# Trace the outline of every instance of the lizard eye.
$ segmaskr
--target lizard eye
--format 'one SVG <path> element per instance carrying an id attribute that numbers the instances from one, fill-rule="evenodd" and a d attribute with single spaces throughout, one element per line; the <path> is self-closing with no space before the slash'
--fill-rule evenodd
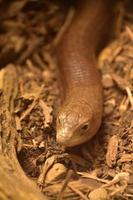
<path id="1" fill-rule="evenodd" d="M 83 125 L 80 129 L 83 131 L 87 131 L 89 129 L 89 125 L 90 124 L 87 123 L 83 124 Z"/>

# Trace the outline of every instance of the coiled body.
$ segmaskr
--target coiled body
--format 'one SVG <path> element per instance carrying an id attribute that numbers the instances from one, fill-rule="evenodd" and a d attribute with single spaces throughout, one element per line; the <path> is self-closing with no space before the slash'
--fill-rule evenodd
<path id="1" fill-rule="evenodd" d="M 61 81 L 63 89 L 63 93 L 64 99 L 58 114 L 57 119 L 57 141 L 67 147 L 78 145 L 85 142 L 94 136 L 98 130 L 100 126 L 102 118 L 103 102 L 102 87 L 99 74 L 97 68 L 97 55 L 101 48 L 103 48 L 107 41 L 110 36 L 111 30 L 113 25 L 114 15 L 114 9 L 115 0 L 80 0 L 76 2 L 76 13 L 70 25 L 63 35 L 57 47 L 57 56 L 60 73 Z"/>

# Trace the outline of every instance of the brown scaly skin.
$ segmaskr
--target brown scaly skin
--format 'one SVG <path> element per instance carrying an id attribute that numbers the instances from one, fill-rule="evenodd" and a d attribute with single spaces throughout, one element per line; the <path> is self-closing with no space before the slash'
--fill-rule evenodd
<path id="1" fill-rule="evenodd" d="M 57 117 L 57 142 L 58 142 L 67 147 L 78 145 L 85 142 L 91 138 L 95 135 L 99 128 L 101 123 L 103 106 L 103 101 L 102 88 L 100 78 L 97 69 L 97 54 L 101 48 L 103 48 L 107 41 L 110 35 L 111 30 L 113 25 L 114 13 L 114 8 L 115 0 L 81 0 L 77 1 L 76 13 L 70 25 L 63 35 L 59 44 L 57 48 L 57 55 L 60 73 L 61 74 L 63 90 L 64 99 Z"/>

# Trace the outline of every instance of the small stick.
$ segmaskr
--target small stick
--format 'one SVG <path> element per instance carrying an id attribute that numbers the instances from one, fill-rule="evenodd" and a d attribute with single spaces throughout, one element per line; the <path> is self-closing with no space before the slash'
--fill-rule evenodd
<path id="1" fill-rule="evenodd" d="M 133 110 L 133 96 L 130 89 L 128 88 L 130 87 L 127 87 L 125 88 L 130 102 L 131 106 L 131 110 Z"/>
<path id="2" fill-rule="evenodd" d="M 88 198 L 80 191 L 74 187 L 69 183 L 68 186 L 69 188 L 81 197 L 81 199 L 88 200 Z"/>

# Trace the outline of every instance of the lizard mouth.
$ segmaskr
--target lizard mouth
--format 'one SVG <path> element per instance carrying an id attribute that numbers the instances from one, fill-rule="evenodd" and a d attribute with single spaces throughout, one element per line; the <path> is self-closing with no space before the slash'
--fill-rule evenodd
<path id="1" fill-rule="evenodd" d="M 58 143 L 66 147 L 71 147 L 76 146 L 80 144 L 85 143 L 89 138 L 88 139 L 88 134 L 80 135 L 77 133 L 78 134 L 74 133 L 70 133 L 70 131 L 67 135 L 67 132 L 64 136 L 63 132 L 57 132 L 57 134 L 56 139 Z"/>

